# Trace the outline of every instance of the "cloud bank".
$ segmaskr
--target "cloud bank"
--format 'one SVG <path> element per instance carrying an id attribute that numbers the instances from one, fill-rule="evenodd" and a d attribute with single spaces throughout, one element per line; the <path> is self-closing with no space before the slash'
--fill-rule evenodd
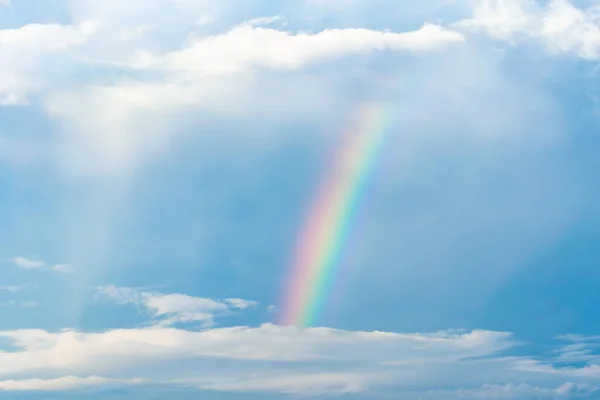
<path id="1" fill-rule="evenodd" d="M 391 389 L 410 398 L 524 398 L 550 398 L 595 392 L 600 370 L 595 364 L 600 358 L 592 351 L 585 367 L 561 367 L 560 363 L 571 353 L 572 339 L 563 347 L 557 347 L 553 357 L 542 359 L 524 356 L 509 356 L 505 353 L 519 345 L 511 333 L 487 331 L 442 331 L 428 334 L 348 331 L 329 328 L 302 328 L 264 324 L 256 327 L 242 326 L 194 330 L 166 326 L 172 323 L 207 320 L 187 316 L 236 308 L 245 308 L 254 303 L 239 299 L 222 302 L 183 295 L 162 295 L 111 286 L 98 289 L 106 300 L 117 300 L 123 305 L 133 303 L 148 308 L 154 318 L 162 318 L 170 323 L 155 323 L 148 327 L 109 330 L 101 332 L 84 332 L 67 329 L 59 332 L 31 329 L 0 331 L 6 347 L 0 354 L 0 388 L 9 391 L 60 391 L 119 386 L 133 390 L 138 384 L 210 391 L 273 393 L 317 396 L 370 392 L 375 393 Z M 502 383 L 517 380 L 522 383 Z"/>

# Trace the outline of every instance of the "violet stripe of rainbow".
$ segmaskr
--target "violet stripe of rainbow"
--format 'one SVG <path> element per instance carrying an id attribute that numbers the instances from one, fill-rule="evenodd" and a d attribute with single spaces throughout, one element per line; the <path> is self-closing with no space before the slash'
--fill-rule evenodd
<path id="1" fill-rule="evenodd" d="M 329 292 L 335 284 L 335 278 L 348 237 L 352 229 L 353 220 L 365 191 L 366 184 L 377 159 L 385 129 L 385 115 L 381 108 L 367 107 L 362 114 L 359 128 L 349 134 L 344 145 L 337 153 L 315 200 L 303 229 L 300 233 L 291 267 L 291 273 L 286 284 L 280 323 L 284 325 L 309 326 L 316 324 L 323 309 Z"/>

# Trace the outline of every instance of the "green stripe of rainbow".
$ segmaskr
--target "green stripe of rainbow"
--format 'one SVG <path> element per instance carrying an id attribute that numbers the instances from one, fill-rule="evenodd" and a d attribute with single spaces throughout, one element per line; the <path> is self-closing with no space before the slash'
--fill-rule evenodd
<path id="1" fill-rule="evenodd" d="M 284 325 L 311 326 L 317 323 L 328 293 L 332 288 L 354 217 L 365 191 L 365 187 L 381 148 L 385 125 L 385 117 L 381 108 L 370 107 L 364 110 L 359 128 L 349 134 L 347 141 L 335 156 L 333 164 L 316 198 L 308 218 L 298 240 L 284 295 L 280 324 Z"/>

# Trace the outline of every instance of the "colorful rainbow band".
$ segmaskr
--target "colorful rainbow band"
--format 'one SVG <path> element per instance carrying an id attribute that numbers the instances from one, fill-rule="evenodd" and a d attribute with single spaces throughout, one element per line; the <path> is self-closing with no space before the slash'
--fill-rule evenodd
<path id="1" fill-rule="evenodd" d="M 334 161 L 319 191 L 303 229 L 300 233 L 285 290 L 281 313 L 280 324 L 307 327 L 317 323 L 335 279 L 352 225 L 353 220 L 365 191 L 365 186 L 378 157 L 385 129 L 385 116 L 382 108 L 368 107 L 363 110 L 358 128 L 347 134 L 345 143 L 334 157 Z"/>

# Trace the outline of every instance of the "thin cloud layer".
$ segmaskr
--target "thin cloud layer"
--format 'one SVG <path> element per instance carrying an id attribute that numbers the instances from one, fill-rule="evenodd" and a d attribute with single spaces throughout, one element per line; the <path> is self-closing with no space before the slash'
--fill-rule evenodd
<path id="1" fill-rule="evenodd" d="M 94 173 L 124 174 L 134 168 L 149 155 L 160 154 L 179 128 L 171 123 L 175 115 L 196 108 L 219 115 L 226 114 L 248 114 L 247 107 L 253 108 L 265 101 L 263 111 L 293 99 L 305 109 L 301 114 L 305 116 L 323 110 L 323 106 L 305 101 L 302 93 L 289 93 L 284 100 L 279 98 L 284 92 L 264 93 L 264 98 L 257 102 L 254 95 L 258 87 L 263 86 L 263 79 L 257 75 L 263 70 L 298 71 L 316 64 L 336 61 L 345 57 L 363 57 L 373 52 L 390 51 L 405 53 L 427 53 L 464 41 L 463 35 L 429 23 L 415 31 L 397 32 L 357 29 L 323 30 L 315 33 L 295 32 L 261 27 L 245 24 L 221 34 L 214 34 L 189 41 L 183 49 L 158 54 L 145 51 L 135 51 L 135 59 L 114 64 L 116 68 L 133 68 L 140 73 L 159 73 L 162 79 L 152 81 L 129 79 L 109 85 L 92 85 L 76 91 L 58 91 L 46 98 L 45 105 L 50 114 L 64 121 L 72 134 L 62 137 L 66 140 L 60 148 L 66 152 L 61 158 L 67 169 L 77 174 Z M 95 108 L 95 115 L 88 115 L 83 109 Z M 147 125 L 148 113 L 153 115 L 154 123 Z M 98 163 L 89 164 L 90 158 L 102 160 Z M 286 82 L 293 82 L 292 75 Z"/>
<path id="2" fill-rule="evenodd" d="M 17 267 L 25 269 L 36 269 L 45 267 L 46 265 L 45 261 L 37 259 L 32 259 L 25 257 L 15 257 L 12 261 Z"/>
<path id="3" fill-rule="evenodd" d="M 555 388 L 545 388 L 538 386 L 532 386 L 527 384 L 485 385 L 479 388 L 448 391 L 429 391 L 419 394 L 407 395 L 406 399 L 421 399 L 425 400 L 442 398 L 450 400 L 455 399 L 546 399 L 587 398 L 597 392 L 599 388 L 591 385 L 579 385 L 571 383 L 566 383 Z"/>
<path id="4" fill-rule="evenodd" d="M 36 379 L 12 380 L 2 381 L 0 384 L 0 390 L 9 391 L 55 391 L 74 390 L 87 389 L 102 386 L 107 387 L 115 387 L 139 384 L 144 383 L 139 380 L 127 380 L 109 379 L 93 376 L 85 378 L 79 378 L 72 375 L 53 379 Z"/>

